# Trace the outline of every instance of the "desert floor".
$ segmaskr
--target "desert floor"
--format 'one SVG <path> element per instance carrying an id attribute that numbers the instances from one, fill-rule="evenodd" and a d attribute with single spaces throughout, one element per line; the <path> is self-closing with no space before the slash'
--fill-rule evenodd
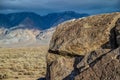
<path id="1" fill-rule="evenodd" d="M 29 47 L 25 48 L 26 47 L 22 48 L 0 48 L 0 80 L 37 80 L 37 79 L 45 76 L 46 66 L 46 56 L 48 48 L 47 46 L 42 46 L 38 47 L 31 47 L 27 48 Z"/>

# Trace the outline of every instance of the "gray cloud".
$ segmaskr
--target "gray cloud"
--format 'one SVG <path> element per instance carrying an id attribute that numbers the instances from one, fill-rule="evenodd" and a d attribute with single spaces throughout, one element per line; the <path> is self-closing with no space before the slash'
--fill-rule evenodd
<path id="1" fill-rule="evenodd" d="M 95 10 L 99 12 L 101 12 L 99 11 L 100 9 L 102 13 L 104 11 L 116 11 L 114 10 L 119 11 L 120 9 L 120 0 L 1 0 L 0 5 L 0 12 L 8 12 L 23 11 L 34 11 L 42 14 L 52 12 L 63 11 L 68 10 L 72 10 L 80 12 L 94 12 Z"/>

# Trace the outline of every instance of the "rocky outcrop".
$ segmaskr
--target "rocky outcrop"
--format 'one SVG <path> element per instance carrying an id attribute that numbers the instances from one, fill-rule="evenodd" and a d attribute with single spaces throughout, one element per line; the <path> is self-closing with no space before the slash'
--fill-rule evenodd
<path id="1" fill-rule="evenodd" d="M 107 53 L 105 53 L 102 55 L 98 57 L 93 61 L 90 63 L 89 62 L 89 67 L 85 69 L 82 71 L 81 70 L 79 74 L 74 77 L 72 77 L 76 80 L 119 80 L 120 78 L 120 48 L 118 48 L 114 50 Z M 69 75 L 67 80 L 73 80 L 69 78 Z"/>
<path id="2" fill-rule="evenodd" d="M 47 58 L 47 70 L 46 79 L 49 80 L 119 80 L 120 78 L 120 13 L 112 13 L 110 14 L 105 14 L 87 17 L 87 18 L 78 19 L 63 23 L 59 25 L 58 26 L 51 39 L 48 53 Z"/>

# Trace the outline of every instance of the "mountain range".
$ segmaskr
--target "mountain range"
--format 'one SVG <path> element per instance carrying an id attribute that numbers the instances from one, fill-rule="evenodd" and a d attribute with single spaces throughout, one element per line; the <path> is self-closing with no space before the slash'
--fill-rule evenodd
<path id="1" fill-rule="evenodd" d="M 77 18 L 88 16 L 90 15 L 88 14 L 84 14 L 84 13 L 82 14 L 71 11 L 64 11 L 66 12 L 53 13 L 47 14 L 49 15 L 42 16 L 37 14 L 33 12 L 22 12 L 16 13 L 4 14 L 0 14 L 0 27 L 10 28 L 13 27 L 17 26 L 22 25 L 22 28 L 24 24 L 24 28 L 32 28 L 41 29 L 41 30 L 50 28 L 50 27 L 58 25 L 58 24 L 63 22 L 67 20 L 69 20 L 74 18 L 78 19 Z"/>
<path id="2" fill-rule="evenodd" d="M 57 25 L 65 21 L 73 19 L 77 19 L 83 17 L 90 16 L 87 14 L 81 14 L 71 11 L 64 11 L 66 12 L 55 13 L 51 13 L 47 15 L 43 16 L 41 16 L 35 13 L 31 12 L 24 12 L 16 13 L 4 14 L 0 14 L 0 47 L 9 46 L 10 47 L 17 46 L 21 46 L 25 45 L 23 46 L 44 45 L 48 45 L 49 42 L 53 33 L 54 32 Z"/>

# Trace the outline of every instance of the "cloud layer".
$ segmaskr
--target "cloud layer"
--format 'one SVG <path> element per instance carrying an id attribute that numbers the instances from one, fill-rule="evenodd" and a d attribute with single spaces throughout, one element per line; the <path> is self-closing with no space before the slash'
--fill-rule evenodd
<path id="1" fill-rule="evenodd" d="M 93 13 L 93 14 L 96 13 L 109 12 L 116 11 L 120 11 L 120 0 L 1 0 L 0 3 L 0 12 L 4 12 L 8 13 L 9 12 L 24 11 L 33 11 L 41 14 L 45 14 L 46 12 L 46 14 L 52 12 L 65 11 L 67 10 L 80 12 Z"/>

